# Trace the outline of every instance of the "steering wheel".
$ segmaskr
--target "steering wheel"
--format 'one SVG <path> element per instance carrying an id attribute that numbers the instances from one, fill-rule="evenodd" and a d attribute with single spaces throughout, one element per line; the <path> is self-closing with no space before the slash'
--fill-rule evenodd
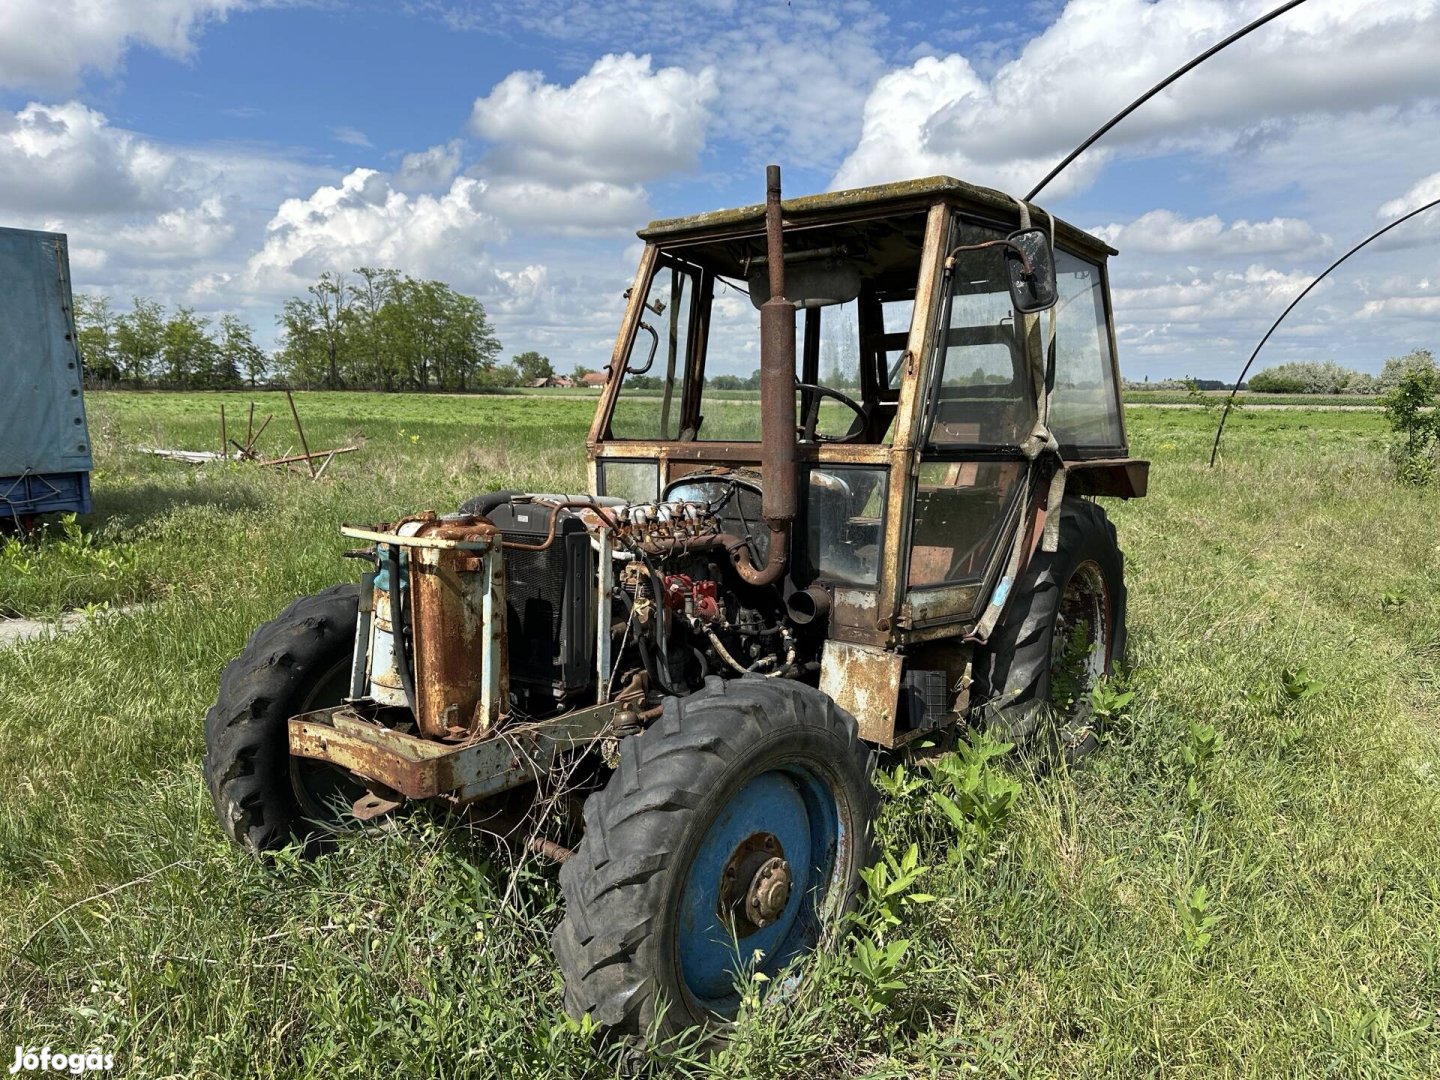
<path id="1" fill-rule="evenodd" d="M 796 430 L 803 441 L 830 442 L 848 442 L 857 440 L 863 432 L 867 416 L 865 408 L 844 393 L 824 385 L 798 382 L 794 386 L 802 395 L 801 421 Z M 818 424 L 820 400 L 824 397 L 829 397 L 841 403 L 854 412 L 858 423 L 852 425 L 851 431 L 843 435 L 818 435 L 815 430 Z"/>

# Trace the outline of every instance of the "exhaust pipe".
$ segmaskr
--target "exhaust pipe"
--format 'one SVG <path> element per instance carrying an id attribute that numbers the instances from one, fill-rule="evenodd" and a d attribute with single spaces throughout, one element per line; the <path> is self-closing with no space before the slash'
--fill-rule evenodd
<path id="1" fill-rule="evenodd" d="M 762 516 L 771 534 L 765 566 L 754 567 L 745 548 L 736 549 L 736 568 L 744 580 L 755 585 L 768 585 L 779 579 L 788 562 L 790 538 L 797 512 L 798 477 L 796 451 L 795 352 L 796 310 L 785 297 L 783 235 L 781 207 L 781 175 L 779 165 L 768 165 L 765 216 L 770 297 L 761 308 L 761 324 Z"/>
<path id="2" fill-rule="evenodd" d="M 795 355 L 796 309 L 784 296 L 784 264 L 780 170 L 778 165 L 767 166 L 766 233 L 770 297 L 761 308 L 761 412 L 762 502 L 761 515 L 769 531 L 768 555 L 763 566 L 754 564 L 747 539 L 724 533 L 685 540 L 672 539 L 641 544 L 642 550 L 655 554 L 722 549 L 729 554 L 739 576 L 749 584 L 763 586 L 778 582 L 788 563 L 791 534 L 797 512 L 798 479 L 796 446 Z"/>

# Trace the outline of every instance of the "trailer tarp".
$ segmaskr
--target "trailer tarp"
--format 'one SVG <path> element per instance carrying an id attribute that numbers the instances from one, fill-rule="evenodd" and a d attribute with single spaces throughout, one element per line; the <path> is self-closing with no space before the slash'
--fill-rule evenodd
<path id="1" fill-rule="evenodd" d="M 0 477 L 90 471 L 92 459 L 82 393 L 82 371 L 74 330 L 66 237 L 60 234 L 0 228 Z"/>

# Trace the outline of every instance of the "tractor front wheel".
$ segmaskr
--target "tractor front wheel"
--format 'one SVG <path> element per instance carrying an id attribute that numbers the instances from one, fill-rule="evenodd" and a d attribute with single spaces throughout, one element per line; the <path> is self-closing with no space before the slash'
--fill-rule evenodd
<path id="1" fill-rule="evenodd" d="M 984 645 L 977 648 L 972 665 L 972 696 L 981 720 L 991 733 L 1042 760 L 1051 756 L 1073 763 L 1097 748 L 1099 738 L 1090 697 L 1093 687 L 1122 661 L 1126 644 L 1126 591 L 1121 553 L 1114 528 L 1102 508 L 1092 502 L 1068 499 L 1063 506 L 1056 552 L 1037 551 L 1015 586 L 1010 608 Z"/>
<path id="2" fill-rule="evenodd" d="M 368 792 L 361 780 L 333 765 L 289 755 L 288 720 L 303 712 L 339 705 L 348 693 L 359 603 L 359 585 L 345 584 L 292 602 L 279 617 L 255 630 L 244 651 L 223 670 L 217 702 L 206 715 L 204 774 L 223 832 L 238 843 L 257 854 L 298 842 L 312 855 L 336 831 L 355 822 L 348 809 Z"/>
<path id="3" fill-rule="evenodd" d="M 614 1034 L 668 1036 L 733 1019 L 741 1003 L 735 988 L 757 971 L 774 982 L 785 968 L 815 950 L 852 907 L 870 855 L 875 793 L 869 778 L 868 753 L 857 739 L 855 720 L 817 690 L 785 679 L 712 679 L 687 699 L 667 698 L 663 714 L 649 729 L 621 743 L 619 769 L 585 805 L 585 838 L 559 875 L 567 913 L 551 941 L 566 982 L 566 1009 L 577 1018 L 586 1013 Z"/>

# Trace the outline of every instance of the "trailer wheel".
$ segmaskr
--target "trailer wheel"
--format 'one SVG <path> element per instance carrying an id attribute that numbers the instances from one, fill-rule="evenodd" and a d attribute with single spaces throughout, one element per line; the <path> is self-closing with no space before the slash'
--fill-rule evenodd
<path id="1" fill-rule="evenodd" d="M 1126 638 L 1126 589 L 1123 576 L 1123 558 L 1114 527 L 1101 507 L 1091 502 L 1067 500 L 1063 505 L 1057 551 L 1038 551 L 1016 585 L 1011 607 L 986 644 L 978 648 L 972 662 L 972 695 L 980 719 L 992 733 L 1025 751 L 1075 762 L 1097 748 L 1098 736 L 1090 696 L 1091 689 L 1123 660 Z"/>
<path id="2" fill-rule="evenodd" d="M 288 719 L 300 713 L 339 704 L 348 691 L 360 589 L 352 582 L 292 602 L 279 617 L 255 630 L 241 655 L 224 668 L 217 701 L 206 716 L 204 774 L 222 830 L 237 843 L 258 854 L 298 841 L 309 855 L 317 852 L 328 837 L 352 822 L 347 810 L 367 792 L 365 785 L 350 773 L 326 763 L 291 757 L 288 747 Z"/>
<path id="3" fill-rule="evenodd" d="M 565 1008 L 575 1018 L 587 1014 L 615 1035 L 669 1037 L 692 1027 L 723 1024 L 739 1011 L 736 983 L 753 970 L 770 977 L 771 994 L 792 990 L 795 982 L 776 979 L 787 966 L 817 949 L 852 907 L 872 852 L 870 831 L 876 796 L 869 778 L 869 753 L 857 740 L 855 720 L 817 690 L 788 680 L 709 678 L 703 689 L 686 699 L 667 698 L 662 716 L 649 729 L 622 742 L 620 767 L 585 806 L 585 838 L 559 874 L 567 912 L 551 941 L 566 983 Z"/>

